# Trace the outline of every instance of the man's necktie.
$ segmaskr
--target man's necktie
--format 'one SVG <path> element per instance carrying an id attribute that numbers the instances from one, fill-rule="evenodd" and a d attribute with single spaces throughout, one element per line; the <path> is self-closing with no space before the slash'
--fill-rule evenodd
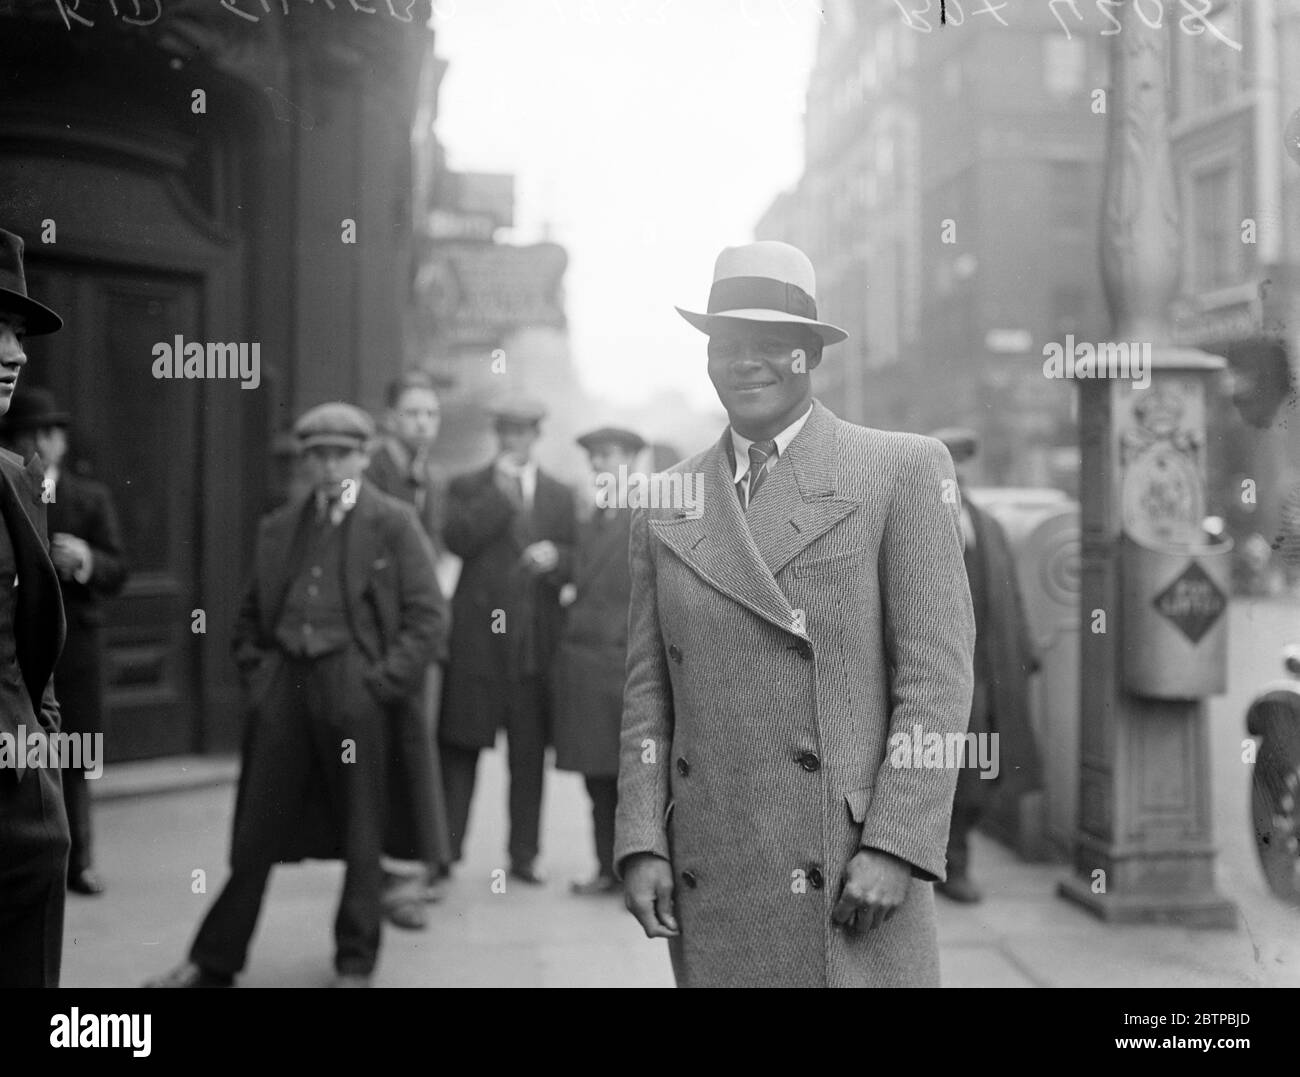
<path id="1" fill-rule="evenodd" d="M 746 511 L 751 504 L 766 476 L 768 462 L 776 453 L 776 445 L 774 439 L 752 444 L 748 450 L 750 464 L 747 488 L 741 483 L 744 494 L 741 501 Z"/>

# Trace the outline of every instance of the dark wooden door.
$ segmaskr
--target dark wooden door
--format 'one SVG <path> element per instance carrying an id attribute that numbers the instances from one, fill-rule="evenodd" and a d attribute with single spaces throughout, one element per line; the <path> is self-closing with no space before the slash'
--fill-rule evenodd
<path id="1" fill-rule="evenodd" d="M 72 413 L 70 461 L 73 467 L 108 485 L 115 500 L 131 575 L 122 594 L 108 603 L 105 633 L 105 755 L 109 762 L 192 752 L 199 746 L 199 668 L 197 647 L 209 637 L 192 633 L 191 612 L 198 607 L 198 542 L 203 484 L 199 470 L 201 382 L 153 378 L 153 346 L 182 335 L 186 342 L 203 340 L 202 280 L 192 276 L 62 265 L 29 270 L 30 290 L 64 315 L 64 331 L 29 342 L 31 380 L 49 386 Z"/>

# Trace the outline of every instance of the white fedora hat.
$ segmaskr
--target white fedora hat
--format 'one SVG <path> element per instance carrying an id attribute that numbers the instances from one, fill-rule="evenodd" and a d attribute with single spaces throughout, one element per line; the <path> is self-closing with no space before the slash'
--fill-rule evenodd
<path id="1" fill-rule="evenodd" d="M 840 328 L 818 320 L 815 296 L 815 271 L 809 258 L 796 247 L 779 241 L 760 241 L 746 245 L 724 248 L 716 260 L 706 314 L 676 308 L 683 318 L 705 333 L 711 333 L 721 324 L 739 321 L 805 325 L 818 334 L 827 346 L 847 339 L 848 334 Z"/>

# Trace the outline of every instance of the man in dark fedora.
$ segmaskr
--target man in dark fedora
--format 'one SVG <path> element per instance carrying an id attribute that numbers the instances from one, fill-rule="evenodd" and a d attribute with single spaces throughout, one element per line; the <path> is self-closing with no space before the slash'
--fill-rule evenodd
<path id="1" fill-rule="evenodd" d="M 1018 796 L 1041 786 L 1041 772 L 1030 716 L 1028 678 L 1038 667 L 1011 549 L 999 521 L 965 496 L 969 473 L 980 446 L 976 431 L 953 426 L 931 434 L 948 448 L 957 472 L 964 539 L 964 558 L 977 630 L 974 658 L 974 681 L 968 731 L 991 741 L 990 749 L 998 764 L 989 777 L 969 758 L 958 774 L 946 858 L 946 879 L 935 887 L 940 894 L 957 903 L 976 903 L 983 899 L 981 890 L 970 877 L 969 837 L 995 796 Z"/>
<path id="2" fill-rule="evenodd" d="M 273 864 L 308 857 L 344 859 L 346 871 L 335 927 L 335 987 L 369 987 L 380 944 L 382 865 L 394 723 L 410 709 L 446 630 L 445 604 L 434 580 L 432 552 L 412 509 L 362 481 L 374 427 L 368 415 L 351 405 L 331 402 L 307 411 L 294 427 L 313 489 L 261 521 L 252 579 L 232 634 L 234 657 L 244 679 L 249 716 L 231 846 L 231 877 L 203 922 L 186 962 L 149 986 L 188 987 L 228 985 L 243 967 Z"/>
<path id="3" fill-rule="evenodd" d="M 64 468 L 70 415 L 59 409 L 52 393 L 40 388 L 27 388 L 16 393 L 2 426 L 5 439 L 24 459 L 36 453 L 45 467 L 43 500 L 47 501 L 52 559 L 60 579 L 67 623 L 67 638 L 55 674 L 55 691 L 60 703 L 64 731 L 85 736 L 102 737 L 103 599 L 119 593 L 128 577 L 115 510 L 107 487 Z M 85 895 L 95 895 L 103 891 L 103 882 L 93 866 L 91 800 L 86 781 L 87 759 L 75 767 L 66 759 L 62 770 L 63 795 L 71 832 L 68 890 Z"/>
<path id="4" fill-rule="evenodd" d="M 572 574 L 561 591 L 561 603 L 565 607 L 564 626 L 555 663 L 554 745 L 556 769 L 582 773 L 591 802 L 598 872 L 591 880 L 572 883 L 571 890 L 580 896 L 621 892 L 613 861 L 619 739 L 627 645 L 627 615 L 631 586 L 627 556 L 632 512 L 630 505 L 617 503 L 617 493 L 628 485 L 618 480 L 630 472 L 646 443 L 636 432 L 616 427 L 601 427 L 576 439 L 588 454 L 595 481 L 595 504 L 589 517 L 579 524 Z"/>
<path id="5" fill-rule="evenodd" d="M 941 878 L 956 773 L 953 768 L 893 765 L 896 738 L 963 733 L 970 708 L 974 626 L 964 568 L 952 463 L 942 443 L 916 435 L 869 429 L 841 421 L 812 396 L 810 373 L 845 332 L 818 318 L 813 267 L 803 252 L 782 242 L 761 242 L 724 250 L 716 261 L 707 312 L 680 312 L 708 337 L 708 373 L 731 422 L 716 444 L 669 470 L 702 480 L 700 505 L 639 507 L 632 522 L 628 661 L 622 723 L 615 856 L 625 884 L 625 902 L 649 937 L 666 937 L 679 986 L 912 986 L 938 983 L 938 948 L 932 883 Z"/>
<path id="6" fill-rule="evenodd" d="M 545 410 L 541 404 L 524 396 L 505 399 L 491 409 L 499 452 L 489 466 L 455 479 L 450 484 L 444 537 L 449 550 L 464 560 L 453 602 L 453 630 L 439 739 L 454 858 L 461 859 L 480 751 L 493 745 L 499 728 L 506 728 L 510 776 L 508 849 L 511 876 L 531 885 L 543 882 L 536 868 L 550 706 L 550 676 L 560 613 L 558 594 L 571 559 L 575 527 L 573 491 L 540 469 L 533 456 Z"/>
<path id="7" fill-rule="evenodd" d="M 59 732 L 60 714 L 53 690 L 53 672 L 65 638 L 65 622 L 56 569 L 48 553 L 46 504 L 42 499 L 44 469 L 38 458 L 25 468 L 21 457 L 0 449 L 0 735 L 8 741 Z M 69 835 L 58 770 L 43 767 L 27 770 L 24 758 L 0 757 L 0 954 L 0 987 L 57 987 L 59 983 Z M 26 358 L 25 339 L 59 331 L 63 322 L 57 314 L 28 296 L 23 267 L 23 240 L 11 232 L 0 230 L 0 415 L 8 411 Z"/>

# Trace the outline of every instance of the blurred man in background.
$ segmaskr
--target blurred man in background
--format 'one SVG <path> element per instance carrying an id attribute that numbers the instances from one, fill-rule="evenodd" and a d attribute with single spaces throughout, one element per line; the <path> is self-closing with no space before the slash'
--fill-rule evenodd
<path id="1" fill-rule="evenodd" d="M 401 375 L 387 386 L 386 433 L 380 437 L 365 475 L 380 490 L 413 506 L 433 549 L 436 569 L 444 596 L 451 590 L 448 562 L 454 560 L 446 550 L 442 536 L 447 484 L 432 463 L 432 450 L 441 425 L 441 409 L 433 377 L 418 369 Z M 391 922 L 400 927 L 419 930 L 427 924 L 424 901 L 441 899 L 452 859 L 437 737 L 443 682 L 443 667 L 448 657 L 445 648 L 430 665 L 421 701 L 422 729 L 405 728 L 407 743 L 401 758 L 414 762 L 413 775 L 431 775 L 430 780 L 414 779 L 409 790 L 418 816 L 431 815 L 434 821 L 430 859 L 420 870 L 407 863 L 391 863 L 385 891 L 385 910 Z"/>
<path id="2" fill-rule="evenodd" d="M 509 773 L 510 876 L 529 884 L 542 884 L 536 866 L 550 708 L 550 673 L 559 628 L 559 590 L 569 570 L 575 533 L 574 498 L 570 489 L 538 468 L 533 456 L 545 410 L 537 401 L 517 397 L 498 404 L 492 411 L 499 452 L 491 465 L 451 481 L 444 537 L 449 550 L 464 560 L 453 604 L 453 629 L 445 699 L 439 735 L 454 858 L 461 859 L 480 751 L 493 745 L 498 728 L 506 729 Z"/>
<path id="3" fill-rule="evenodd" d="M 988 513 L 971 503 L 965 492 L 971 464 L 978 451 L 978 435 L 965 428 L 945 428 L 931 435 L 946 444 L 955 466 L 961 495 L 962 526 L 965 538 L 964 556 L 977 629 L 974 657 L 974 686 L 968 731 L 984 738 L 996 737 L 991 746 L 998 764 L 995 777 L 983 777 L 976 758 L 967 757 L 958 777 L 947 851 L 947 880 L 936 884 L 936 891 L 958 903 L 977 903 L 983 894 L 970 877 L 969 836 L 994 796 L 1016 796 L 1041 786 L 1041 770 L 1030 718 L 1027 677 L 1038 669 L 1011 551 L 1001 525 Z"/>
<path id="4" fill-rule="evenodd" d="M 55 674 L 55 691 L 60 703 L 64 732 L 102 737 L 103 599 L 118 594 L 128 578 L 116 514 L 108 488 L 62 467 L 68 448 L 67 428 L 71 417 L 59 409 L 52 394 L 38 387 L 16 392 L 3 424 L 4 438 L 25 460 L 38 453 L 44 469 L 51 557 L 59 576 L 67 623 L 66 641 Z M 93 864 L 91 798 L 85 779 L 86 759 L 81 766 L 64 765 L 62 772 L 63 795 L 70 828 L 71 842 L 67 884 L 70 891 L 85 895 L 99 895 L 105 887 Z"/>
<path id="5" fill-rule="evenodd" d="M 412 510 L 362 480 L 375 427 L 367 414 L 347 404 L 331 402 L 307 411 L 294 428 L 313 486 L 308 494 L 263 519 L 259 531 L 253 574 L 233 632 L 233 654 L 245 684 L 248 719 L 231 846 L 231 876 L 201 926 L 187 961 L 148 986 L 187 988 L 230 985 L 244 965 L 273 865 L 305 858 L 342 858 L 347 866 L 335 926 L 335 987 L 369 987 L 381 938 L 384 828 L 394 787 L 389 775 L 394 726 L 412 709 L 430 661 L 441 650 L 446 629 L 445 603 L 434 579 L 432 551 Z"/>
<path id="6" fill-rule="evenodd" d="M 11 744 L 22 736 L 59 733 L 60 717 L 53 690 L 53 673 L 64 641 L 65 621 L 56 570 L 48 552 L 43 463 L 34 458 L 26 468 L 15 454 L 0 449 L 0 734 Z M 0 987 L 58 987 L 60 973 L 69 834 L 58 771 L 49 767 L 25 768 L 26 759 L 0 756 Z M 23 241 L 18 235 L 0 229 L 0 416 L 8 411 L 25 362 L 24 339 L 58 332 L 63 322 L 53 311 L 28 297 L 23 266 Z"/>
<path id="7" fill-rule="evenodd" d="M 560 593 L 566 609 L 564 627 L 555 666 L 554 744 L 556 769 L 582 773 L 591 802 L 598 872 L 591 880 L 572 883 L 571 890 L 580 896 L 622 892 L 613 861 L 620 730 L 625 677 L 628 611 L 631 583 L 628 561 L 631 507 L 614 502 L 620 468 L 630 471 L 646 442 L 634 431 L 606 426 L 583 435 L 577 441 L 586 450 L 597 484 L 594 511 L 579 527 L 572 576 Z"/>

